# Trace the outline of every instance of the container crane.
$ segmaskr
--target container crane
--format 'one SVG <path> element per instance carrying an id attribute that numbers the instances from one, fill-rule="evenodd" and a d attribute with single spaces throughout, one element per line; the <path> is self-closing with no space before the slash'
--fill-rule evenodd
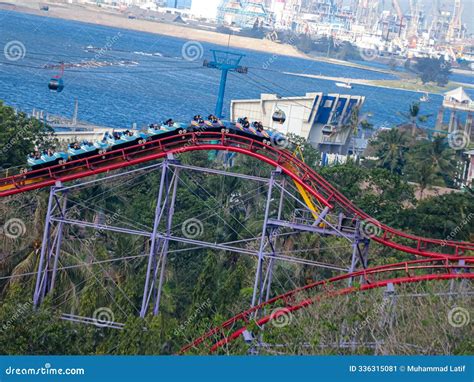
<path id="1" fill-rule="evenodd" d="M 392 5 L 396 12 L 399 20 L 399 30 L 398 35 L 400 38 L 402 30 L 403 26 L 404 16 L 398 0 L 392 0 Z"/>
<path id="2" fill-rule="evenodd" d="M 447 41 L 452 41 L 452 40 L 460 37 L 461 29 L 462 31 L 461 19 L 462 7 L 461 0 L 455 0 L 454 5 L 453 15 L 451 21 L 450 21 L 448 30 L 446 38 Z"/>

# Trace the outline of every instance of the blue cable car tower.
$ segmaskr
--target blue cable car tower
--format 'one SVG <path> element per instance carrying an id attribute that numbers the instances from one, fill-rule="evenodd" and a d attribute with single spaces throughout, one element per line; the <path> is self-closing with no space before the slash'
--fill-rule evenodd
<path id="1" fill-rule="evenodd" d="M 240 61 L 245 55 L 243 54 L 220 50 L 216 50 L 212 49 L 213 59 L 212 61 L 204 60 L 203 66 L 220 70 L 222 71 L 218 96 L 216 104 L 215 115 L 219 118 L 223 117 L 222 113 L 224 101 L 225 90 L 227 79 L 228 71 L 244 74 L 248 74 L 248 67 L 240 66 Z"/>

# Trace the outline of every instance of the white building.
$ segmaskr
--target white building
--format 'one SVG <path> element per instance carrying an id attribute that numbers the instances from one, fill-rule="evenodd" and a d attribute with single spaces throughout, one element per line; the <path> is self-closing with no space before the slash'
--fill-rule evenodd
<path id="1" fill-rule="evenodd" d="M 467 159 L 465 163 L 465 169 L 464 167 L 465 175 L 465 184 L 469 186 L 474 187 L 474 148 L 473 150 L 469 150 L 464 153 Z"/>
<path id="2" fill-rule="evenodd" d="M 221 0 L 193 0 L 191 6 L 191 16 L 198 18 L 205 18 L 210 20 L 214 20 L 217 18 L 218 8 L 221 4 Z"/>
<path id="3" fill-rule="evenodd" d="M 273 129 L 285 134 L 292 133 L 300 136 L 308 140 L 310 144 L 321 152 L 345 155 L 350 149 L 354 128 L 351 124 L 353 113 L 362 107 L 366 97 L 360 96 L 333 94 L 309 93 L 303 96 L 295 97 L 280 97 L 274 94 L 261 94 L 261 99 L 237 100 L 232 100 L 230 119 L 234 121 L 241 117 L 247 116 L 251 121 L 261 121 L 265 127 Z"/>

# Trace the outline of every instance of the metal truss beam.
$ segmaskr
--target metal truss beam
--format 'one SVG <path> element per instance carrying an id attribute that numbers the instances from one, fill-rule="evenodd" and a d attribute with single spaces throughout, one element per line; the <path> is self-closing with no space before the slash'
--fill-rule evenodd
<path id="1" fill-rule="evenodd" d="M 176 161 L 170 153 L 163 162 L 138 169 L 129 170 L 119 174 L 113 174 L 64 187 L 60 182 L 51 188 L 47 211 L 40 258 L 34 296 L 34 306 L 39 306 L 46 294 L 54 289 L 62 239 L 62 233 L 64 225 L 71 225 L 98 230 L 144 237 L 150 239 L 150 245 L 140 317 L 144 317 L 151 305 L 153 314 L 158 314 L 166 270 L 165 268 L 170 242 L 223 251 L 233 252 L 257 257 L 257 267 L 251 305 L 253 306 L 269 299 L 271 294 L 271 286 L 275 261 L 281 261 L 331 269 L 336 271 L 347 272 L 346 268 L 278 253 L 275 248 L 276 240 L 281 234 L 281 229 L 286 227 L 294 230 L 291 234 L 307 231 L 318 233 L 327 232 L 318 227 L 293 224 L 282 219 L 284 202 L 289 194 L 306 208 L 300 200 L 291 195 L 285 187 L 285 180 L 279 167 L 267 178 L 246 175 L 215 169 L 184 165 Z M 203 172 L 221 176 L 227 176 L 250 180 L 268 185 L 268 189 L 261 235 L 256 238 L 245 239 L 227 243 L 213 243 L 172 235 L 172 222 L 179 178 L 179 173 L 186 170 Z M 67 217 L 67 193 L 73 190 L 103 182 L 149 171 L 161 171 L 161 177 L 158 191 L 153 228 L 151 231 L 78 220 Z M 272 218 L 272 194 L 277 187 L 280 191 L 276 218 Z M 253 250 L 235 244 L 259 239 L 259 250 Z M 338 234 L 332 230 L 331 234 Z"/>
<path id="2" fill-rule="evenodd" d="M 57 183 L 50 191 L 45 221 L 45 226 L 43 234 L 43 239 L 41 247 L 40 258 L 36 275 L 36 280 L 33 298 L 33 304 L 36 309 L 39 306 L 46 295 L 54 290 L 56 276 L 62 241 L 63 222 L 59 222 L 55 225 L 51 215 L 56 211 L 59 211 L 60 216 L 64 217 L 67 207 L 67 191 L 56 191 L 61 188 L 61 184 Z"/>

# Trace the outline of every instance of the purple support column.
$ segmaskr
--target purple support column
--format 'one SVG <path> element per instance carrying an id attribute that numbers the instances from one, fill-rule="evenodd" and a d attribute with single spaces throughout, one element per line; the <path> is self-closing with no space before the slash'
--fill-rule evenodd
<path id="1" fill-rule="evenodd" d="M 359 237 L 358 230 L 360 229 L 356 228 L 356 235 L 354 239 L 353 246 L 353 250 L 350 269 L 349 267 L 348 273 L 352 273 L 352 272 L 356 271 L 359 262 L 363 269 L 367 268 L 368 262 L 369 247 L 370 243 L 370 239 L 364 238 Z M 354 278 L 350 277 L 348 281 L 348 285 L 351 286 Z M 362 250 L 360 247 L 361 243 L 363 246 Z"/>
<path id="2" fill-rule="evenodd" d="M 268 191 L 263 224 L 262 231 L 258 256 L 258 261 L 255 279 L 252 300 L 251 305 L 253 308 L 256 304 L 257 296 L 257 289 L 258 291 L 258 303 L 260 303 L 262 299 L 262 269 L 264 257 L 263 255 L 264 251 L 265 241 L 266 234 L 270 208 L 272 191 L 275 181 L 275 176 L 278 171 L 273 171 L 269 180 Z"/>
<path id="3" fill-rule="evenodd" d="M 172 224 L 174 212 L 176 196 L 177 191 L 177 187 L 179 180 L 179 169 L 176 169 L 173 186 L 172 197 L 169 205 L 167 223 L 166 231 L 166 235 L 162 249 L 161 264 L 159 283 L 157 292 L 153 314 L 158 316 L 159 310 L 159 304 L 160 306 L 162 288 L 164 277 L 169 241 L 169 237 L 171 233 Z"/>
<path id="4" fill-rule="evenodd" d="M 142 305 L 140 313 L 140 317 L 144 318 L 146 314 L 147 309 L 150 295 L 149 293 L 150 279 L 150 275 L 155 272 L 153 271 L 154 264 L 156 248 L 156 241 L 158 230 L 159 225 L 161 220 L 162 212 L 162 201 L 164 188 L 167 174 L 168 170 L 168 162 L 164 161 L 162 168 L 162 172 L 161 177 L 159 190 L 155 212 L 154 224 L 151 239 L 150 250 L 145 283 L 143 296 Z"/>
<path id="5" fill-rule="evenodd" d="M 34 308 L 37 308 L 41 302 L 41 298 L 42 288 L 43 282 L 45 282 L 44 278 L 43 265 L 45 261 L 45 257 L 49 250 L 49 243 L 50 237 L 49 237 L 51 222 L 51 215 L 53 200 L 55 192 L 55 188 L 54 186 L 50 188 L 50 192 L 47 209 L 45 221 L 45 225 L 43 235 L 42 245 L 41 249 L 40 260 L 37 272 L 37 277 L 36 281 L 34 294 L 33 298 L 33 302 Z"/>
<path id="6" fill-rule="evenodd" d="M 270 297 L 271 289 L 271 285 L 273 276 L 274 258 L 272 256 L 269 261 L 267 273 L 267 277 L 266 294 L 265 301 L 268 301 Z M 278 210 L 277 217 L 278 220 L 281 220 L 282 215 L 283 211 L 285 190 L 285 179 L 283 179 L 281 183 L 281 190 Z M 274 240 L 273 245 L 275 245 L 276 239 L 273 239 Z M 270 236 L 270 240 L 272 240 L 272 236 L 271 234 Z M 272 247 L 273 249 L 273 256 L 274 256 L 274 247 Z"/>
<path id="7" fill-rule="evenodd" d="M 54 289 L 58 263 L 62 241 L 62 233 L 64 222 L 60 220 L 57 227 L 57 237 L 54 258 L 53 270 L 51 278 L 51 284 L 49 292 L 53 292 Z M 62 197 L 63 197 L 61 209 L 61 218 L 65 220 L 65 216 L 67 204 L 67 191 L 65 191 Z"/>

